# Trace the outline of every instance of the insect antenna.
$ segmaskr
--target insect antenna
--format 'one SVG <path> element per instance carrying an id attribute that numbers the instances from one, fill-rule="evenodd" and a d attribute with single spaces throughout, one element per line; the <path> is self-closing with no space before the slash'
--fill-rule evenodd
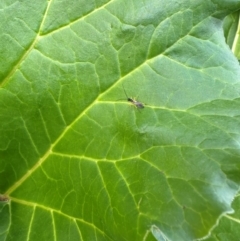
<path id="1" fill-rule="evenodd" d="M 128 100 L 130 98 L 127 96 L 123 83 L 122 85 L 123 89 L 125 94 Z"/>
<path id="2" fill-rule="evenodd" d="M 125 94 L 127 98 L 128 101 L 128 96 L 127 95 L 124 87 L 122 83 L 122 85 L 123 89 Z M 118 99 L 115 101 L 126 100 L 124 97 L 124 99 L 122 98 L 120 99 Z"/>

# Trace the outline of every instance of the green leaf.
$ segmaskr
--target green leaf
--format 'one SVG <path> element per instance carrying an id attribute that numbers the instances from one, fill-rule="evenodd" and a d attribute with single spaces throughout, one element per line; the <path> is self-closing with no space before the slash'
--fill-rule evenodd
<path id="1" fill-rule="evenodd" d="M 232 48 L 232 47 L 234 48 L 233 44 L 236 44 L 236 42 L 234 43 L 238 26 L 239 14 L 239 12 L 235 12 L 225 17 L 223 24 L 224 31 L 224 35 L 226 39 L 227 44 Z"/>
<path id="2" fill-rule="evenodd" d="M 0 191 L 9 201 L 0 202 L 0 240 L 58 240 L 92 240 L 106 240 L 189 241 L 207 236 L 221 216 L 233 211 L 231 203 L 239 188 L 240 178 L 240 107 L 240 71 L 238 62 L 225 42 L 222 27 L 224 17 L 240 8 L 240 0 L 224 1 L 170 1 L 108 0 L 88 1 L 81 0 L 23 1 L 8 0 L 0 2 L 0 62 L 0 161 Z M 133 105 L 136 99 L 146 106 L 140 110 Z"/>
<path id="3" fill-rule="evenodd" d="M 239 194 L 238 194 L 233 203 L 233 207 L 235 211 L 235 213 L 231 215 L 224 215 L 220 220 L 217 226 L 213 231 L 211 235 L 211 237 L 207 238 L 206 241 L 229 241 L 229 240 L 233 241 L 237 241 L 239 240 L 240 232 L 240 224 L 239 220 L 240 214 L 240 198 Z"/>

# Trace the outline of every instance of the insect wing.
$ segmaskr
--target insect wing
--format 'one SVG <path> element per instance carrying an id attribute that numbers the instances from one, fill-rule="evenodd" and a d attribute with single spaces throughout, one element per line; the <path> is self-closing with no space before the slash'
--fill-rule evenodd
<path id="1" fill-rule="evenodd" d="M 140 102 L 135 100 L 131 100 L 132 104 L 137 108 L 139 109 L 143 109 L 144 107 L 143 103 Z"/>
<path id="2" fill-rule="evenodd" d="M 135 106 L 140 109 L 143 109 L 144 107 L 144 105 L 140 102 L 136 101 Z"/>

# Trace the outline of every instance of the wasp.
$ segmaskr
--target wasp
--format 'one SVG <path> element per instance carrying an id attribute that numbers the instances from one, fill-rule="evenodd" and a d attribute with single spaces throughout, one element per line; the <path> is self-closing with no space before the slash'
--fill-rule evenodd
<path id="1" fill-rule="evenodd" d="M 128 96 L 123 85 L 122 83 L 122 85 L 123 89 L 125 94 L 127 98 L 127 101 L 134 105 L 137 109 L 143 109 L 144 108 L 144 104 L 138 101 L 133 98 L 128 97 Z"/>

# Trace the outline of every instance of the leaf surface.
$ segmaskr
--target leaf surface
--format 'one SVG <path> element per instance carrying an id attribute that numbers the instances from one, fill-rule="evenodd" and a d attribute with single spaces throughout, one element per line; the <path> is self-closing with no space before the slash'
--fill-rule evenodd
<path id="1" fill-rule="evenodd" d="M 239 124 L 240 120 L 240 71 L 238 63 L 225 42 L 222 27 L 223 19 L 226 15 L 239 9 L 240 1 L 158 1 L 121 0 L 103 1 L 14 1 L 1 2 L 0 73 L 1 84 L 0 95 L 0 181 L 0 190 L 7 198 L 0 207 L 1 217 L 0 240 L 92 240 L 129 240 L 188 241 L 206 236 L 223 213 L 232 213 L 231 203 L 239 188 L 240 134 Z M 130 108 L 131 104 L 126 98 L 135 99 L 146 105 L 144 109 Z"/>
<path id="2" fill-rule="evenodd" d="M 240 198 L 239 194 L 238 194 L 235 199 L 232 205 L 232 206 L 235 211 L 235 213 L 230 215 L 224 215 L 220 220 L 217 226 L 212 232 L 211 236 L 206 239 L 206 241 L 229 241 L 229 240 L 233 241 L 237 241 L 239 239 L 240 231 L 239 233 L 240 222 L 240 218 L 239 220 L 240 214 Z"/>

